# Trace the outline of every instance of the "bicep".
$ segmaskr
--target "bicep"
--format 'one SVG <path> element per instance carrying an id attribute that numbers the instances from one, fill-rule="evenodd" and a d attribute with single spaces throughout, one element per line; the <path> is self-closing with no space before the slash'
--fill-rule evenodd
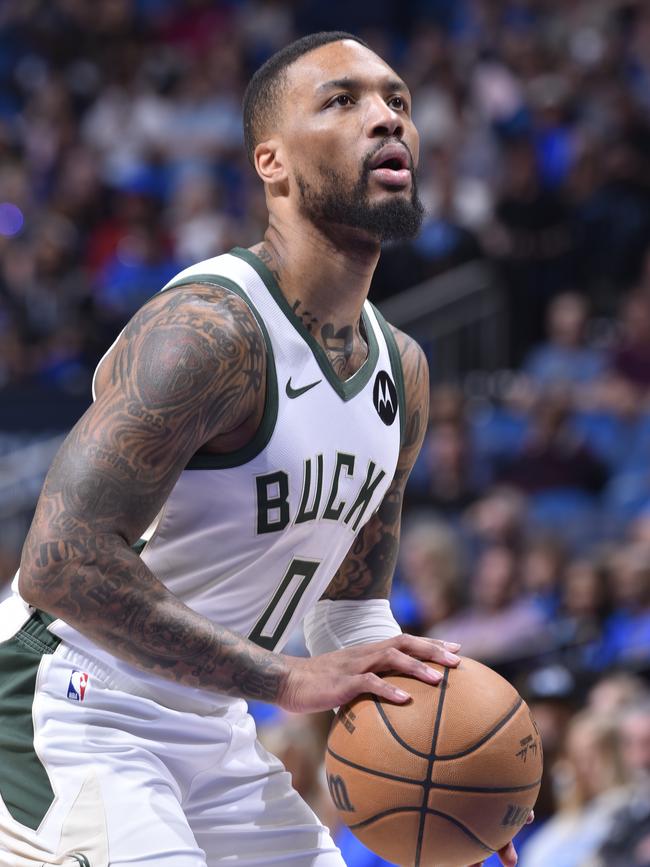
<path id="1" fill-rule="evenodd" d="M 155 516 L 167 497 L 193 449 L 192 437 L 163 422 L 146 403 L 134 400 L 119 388 L 104 394 L 84 415 L 66 438 L 47 476 L 37 507 L 34 529 L 66 538 L 82 533 L 95 534 L 116 533 L 130 543 L 135 541 Z"/>

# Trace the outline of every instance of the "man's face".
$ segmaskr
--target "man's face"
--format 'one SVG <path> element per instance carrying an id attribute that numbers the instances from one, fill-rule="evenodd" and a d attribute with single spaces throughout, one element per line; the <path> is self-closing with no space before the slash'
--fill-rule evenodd
<path id="1" fill-rule="evenodd" d="M 393 70 L 376 55 L 356 42 L 345 40 L 322 46 L 299 59 L 288 69 L 280 133 L 287 158 L 287 164 L 301 213 L 321 229 L 344 226 L 360 231 L 376 241 L 414 237 L 421 225 L 423 210 L 417 194 L 415 175 L 419 143 L 417 131 L 412 121 L 409 91 Z"/>

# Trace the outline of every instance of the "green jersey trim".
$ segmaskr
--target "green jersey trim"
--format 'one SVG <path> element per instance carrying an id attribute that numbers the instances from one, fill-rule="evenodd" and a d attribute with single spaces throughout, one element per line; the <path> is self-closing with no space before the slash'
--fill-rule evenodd
<path id="1" fill-rule="evenodd" d="M 372 304 L 374 312 L 383 334 L 386 342 L 397 390 L 399 407 L 400 441 L 400 445 L 404 446 L 406 407 L 406 402 L 403 369 L 401 360 L 401 356 L 392 330 L 388 323 L 376 307 Z"/>
<path id="2" fill-rule="evenodd" d="M 215 285 L 232 292 L 241 298 L 249 307 L 254 315 L 264 339 L 267 353 L 266 390 L 264 413 L 257 430 L 251 440 L 244 446 L 230 453 L 222 454 L 199 453 L 193 456 L 186 466 L 185 470 L 225 469 L 242 465 L 254 459 L 268 444 L 275 428 L 278 412 L 278 391 L 274 355 L 270 337 L 263 320 L 249 296 L 234 281 L 220 275 L 210 274 L 196 274 L 182 278 L 165 287 L 165 291 L 186 285 L 199 284 Z"/>
<path id="3" fill-rule="evenodd" d="M 53 654 L 61 641 L 46 628 L 55 619 L 37 609 L 13 637 L 0 644 L 0 793 L 9 813 L 19 823 L 33 830 L 38 828 L 54 798 L 54 793 L 46 770 L 35 751 L 32 709 L 39 668 L 44 654 Z"/>
<path id="4" fill-rule="evenodd" d="M 379 355 L 379 348 L 372 324 L 364 308 L 361 315 L 368 344 L 368 356 L 359 369 L 347 380 L 343 381 L 335 373 L 325 351 L 295 314 L 279 287 L 272 273 L 260 259 L 247 248 L 234 248 L 230 252 L 250 265 L 258 274 L 276 303 L 287 319 L 310 348 L 322 372 L 334 390 L 342 400 L 347 401 L 359 394 L 369 381 L 374 371 Z"/>

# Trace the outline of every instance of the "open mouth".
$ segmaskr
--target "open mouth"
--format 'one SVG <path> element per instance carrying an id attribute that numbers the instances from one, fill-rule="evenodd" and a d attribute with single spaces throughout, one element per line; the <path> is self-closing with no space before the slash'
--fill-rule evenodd
<path id="1" fill-rule="evenodd" d="M 406 149 L 400 145 L 388 145 L 381 149 L 372 161 L 370 167 L 372 175 L 384 185 L 392 187 L 404 187 L 411 183 L 410 163 Z"/>
<path id="2" fill-rule="evenodd" d="M 381 169 L 388 169 L 394 171 L 398 171 L 403 169 L 406 167 L 403 162 L 403 161 L 395 157 L 385 160 L 374 168 Z"/>

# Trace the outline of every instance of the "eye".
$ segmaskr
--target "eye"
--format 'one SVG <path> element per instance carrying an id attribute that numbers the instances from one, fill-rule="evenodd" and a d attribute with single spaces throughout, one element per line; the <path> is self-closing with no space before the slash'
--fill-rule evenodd
<path id="1" fill-rule="evenodd" d="M 406 111 L 408 108 L 406 101 L 402 96 L 396 96 L 389 97 L 388 104 L 391 108 L 400 111 Z"/>
<path id="2" fill-rule="evenodd" d="M 336 96 L 328 103 L 328 107 L 335 105 L 345 107 L 353 104 L 353 98 L 348 94 L 343 93 Z"/>

